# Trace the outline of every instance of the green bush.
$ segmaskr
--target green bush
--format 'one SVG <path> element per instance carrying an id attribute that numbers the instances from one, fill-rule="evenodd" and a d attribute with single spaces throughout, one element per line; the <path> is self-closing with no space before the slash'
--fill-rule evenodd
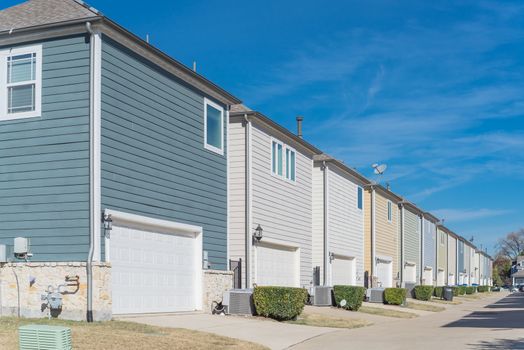
<path id="1" fill-rule="evenodd" d="M 459 286 L 457 287 L 458 291 L 458 295 L 465 295 L 466 293 L 466 286 Z"/>
<path id="2" fill-rule="evenodd" d="M 455 297 L 459 296 L 459 287 L 457 286 L 452 286 L 453 296 Z"/>
<path id="3" fill-rule="evenodd" d="M 336 305 L 343 308 L 348 310 L 357 311 L 361 306 L 364 299 L 366 289 L 364 287 L 354 286 L 338 285 L 333 286 L 333 291 Z M 344 306 L 341 305 L 342 300 L 345 300 L 346 302 Z"/>
<path id="4" fill-rule="evenodd" d="M 384 292 L 384 299 L 387 304 L 396 305 L 403 305 L 406 299 L 407 289 L 403 288 L 386 288 Z"/>
<path id="5" fill-rule="evenodd" d="M 478 285 L 477 290 L 479 293 L 490 292 L 490 286 L 479 286 Z"/>
<path id="6" fill-rule="evenodd" d="M 443 296 L 443 288 L 445 287 L 441 286 L 438 286 L 434 288 L 434 296 L 438 298 L 442 298 Z"/>
<path id="7" fill-rule="evenodd" d="M 278 320 L 290 320 L 295 318 L 302 313 L 308 296 L 307 290 L 302 288 L 280 287 L 267 286 L 259 287 L 258 286 L 254 288 L 253 297 L 256 313 L 261 316 L 268 317 Z"/>
<path id="8" fill-rule="evenodd" d="M 426 301 L 430 300 L 432 295 L 433 295 L 433 286 L 421 285 L 417 286 L 416 285 L 414 289 L 415 293 L 415 297 L 417 300 L 421 300 Z"/>
<path id="9" fill-rule="evenodd" d="M 465 287 L 466 294 L 470 295 L 475 293 L 476 291 L 476 287 L 472 286 L 469 286 Z"/>

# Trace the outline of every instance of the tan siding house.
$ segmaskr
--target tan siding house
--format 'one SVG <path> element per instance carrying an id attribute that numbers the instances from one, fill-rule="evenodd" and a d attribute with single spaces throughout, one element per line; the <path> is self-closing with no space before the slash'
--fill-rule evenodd
<path id="1" fill-rule="evenodd" d="M 367 187 L 369 192 L 370 205 L 366 206 L 366 210 L 370 212 L 365 216 L 370 218 L 369 231 L 366 231 L 366 244 L 370 244 L 370 254 L 366 258 L 368 261 L 365 266 L 369 268 L 365 273 L 368 277 L 367 286 L 394 287 L 400 283 L 399 276 L 400 247 L 399 244 L 399 210 L 398 203 L 403 199 L 379 185 L 372 185 Z"/>
<path id="2" fill-rule="evenodd" d="M 445 231 L 441 226 L 437 226 L 437 273 L 436 286 L 442 286 L 446 285 L 447 281 L 448 267 L 448 261 L 447 257 L 448 251 L 448 235 Z"/>
<path id="3" fill-rule="evenodd" d="M 454 285 L 458 283 L 457 276 L 457 240 L 455 235 L 448 233 L 448 271 L 448 278 L 447 285 Z"/>

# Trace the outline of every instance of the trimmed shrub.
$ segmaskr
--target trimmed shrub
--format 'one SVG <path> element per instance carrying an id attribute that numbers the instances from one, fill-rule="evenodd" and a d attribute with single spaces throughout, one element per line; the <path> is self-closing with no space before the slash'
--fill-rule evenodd
<path id="1" fill-rule="evenodd" d="M 461 295 L 465 295 L 466 293 L 466 286 L 459 286 L 457 287 L 458 291 L 458 295 L 460 296 Z"/>
<path id="2" fill-rule="evenodd" d="M 441 286 L 438 286 L 434 288 L 434 296 L 438 298 L 442 298 L 443 296 L 443 288 L 445 287 Z"/>
<path id="3" fill-rule="evenodd" d="M 404 288 L 386 288 L 384 292 L 384 299 L 387 304 L 396 305 L 403 305 L 406 299 L 407 290 Z"/>
<path id="4" fill-rule="evenodd" d="M 415 286 L 414 290 L 416 299 L 426 301 L 430 300 L 432 295 L 433 295 L 433 286 L 421 285 L 417 286 Z"/>
<path id="5" fill-rule="evenodd" d="M 479 286 L 478 285 L 477 290 L 479 293 L 490 292 L 490 286 Z"/>
<path id="6" fill-rule="evenodd" d="M 334 285 L 333 287 L 333 291 L 336 305 L 343 308 L 348 310 L 357 311 L 361 306 L 364 299 L 366 288 L 358 286 Z M 346 302 L 344 306 L 340 305 L 343 299 Z"/>
<path id="7" fill-rule="evenodd" d="M 469 286 L 465 287 L 466 294 L 470 295 L 475 293 L 476 291 L 476 287 L 472 286 Z"/>
<path id="8" fill-rule="evenodd" d="M 307 290 L 302 288 L 281 287 L 265 286 L 258 286 L 254 288 L 253 297 L 256 313 L 261 316 L 272 318 L 278 320 L 289 320 L 294 319 L 301 314 L 303 310 L 308 297 Z"/>
<path id="9" fill-rule="evenodd" d="M 459 290 L 458 286 L 452 286 L 453 296 L 455 297 L 459 296 Z"/>

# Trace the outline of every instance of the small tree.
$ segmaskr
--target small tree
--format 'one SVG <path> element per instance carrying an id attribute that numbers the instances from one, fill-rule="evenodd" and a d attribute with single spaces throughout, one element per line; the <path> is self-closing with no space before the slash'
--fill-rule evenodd
<path id="1" fill-rule="evenodd" d="M 493 264 L 493 279 L 494 284 L 499 286 L 510 283 L 510 279 L 512 262 L 511 260 L 504 256 L 498 256 L 495 260 Z"/>

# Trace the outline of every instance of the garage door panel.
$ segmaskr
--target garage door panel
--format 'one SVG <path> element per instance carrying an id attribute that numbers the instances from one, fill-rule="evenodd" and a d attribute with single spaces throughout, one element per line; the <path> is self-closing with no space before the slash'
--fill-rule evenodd
<path id="1" fill-rule="evenodd" d="M 355 285 L 354 278 L 354 259 L 344 258 L 336 258 L 332 262 L 332 285 Z"/>
<path id="2" fill-rule="evenodd" d="M 187 235 L 169 234 L 119 226 L 114 226 L 111 235 L 111 256 L 113 280 L 113 310 L 114 314 L 191 311 L 196 309 L 195 290 L 196 281 L 195 250 L 196 238 Z"/>
<path id="3" fill-rule="evenodd" d="M 257 260 L 257 284 L 263 286 L 282 286 L 297 287 L 298 275 L 298 260 L 296 255 L 298 252 L 294 249 L 288 249 L 280 246 L 264 245 L 260 244 L 257 248 L 256 258 Z"/>

